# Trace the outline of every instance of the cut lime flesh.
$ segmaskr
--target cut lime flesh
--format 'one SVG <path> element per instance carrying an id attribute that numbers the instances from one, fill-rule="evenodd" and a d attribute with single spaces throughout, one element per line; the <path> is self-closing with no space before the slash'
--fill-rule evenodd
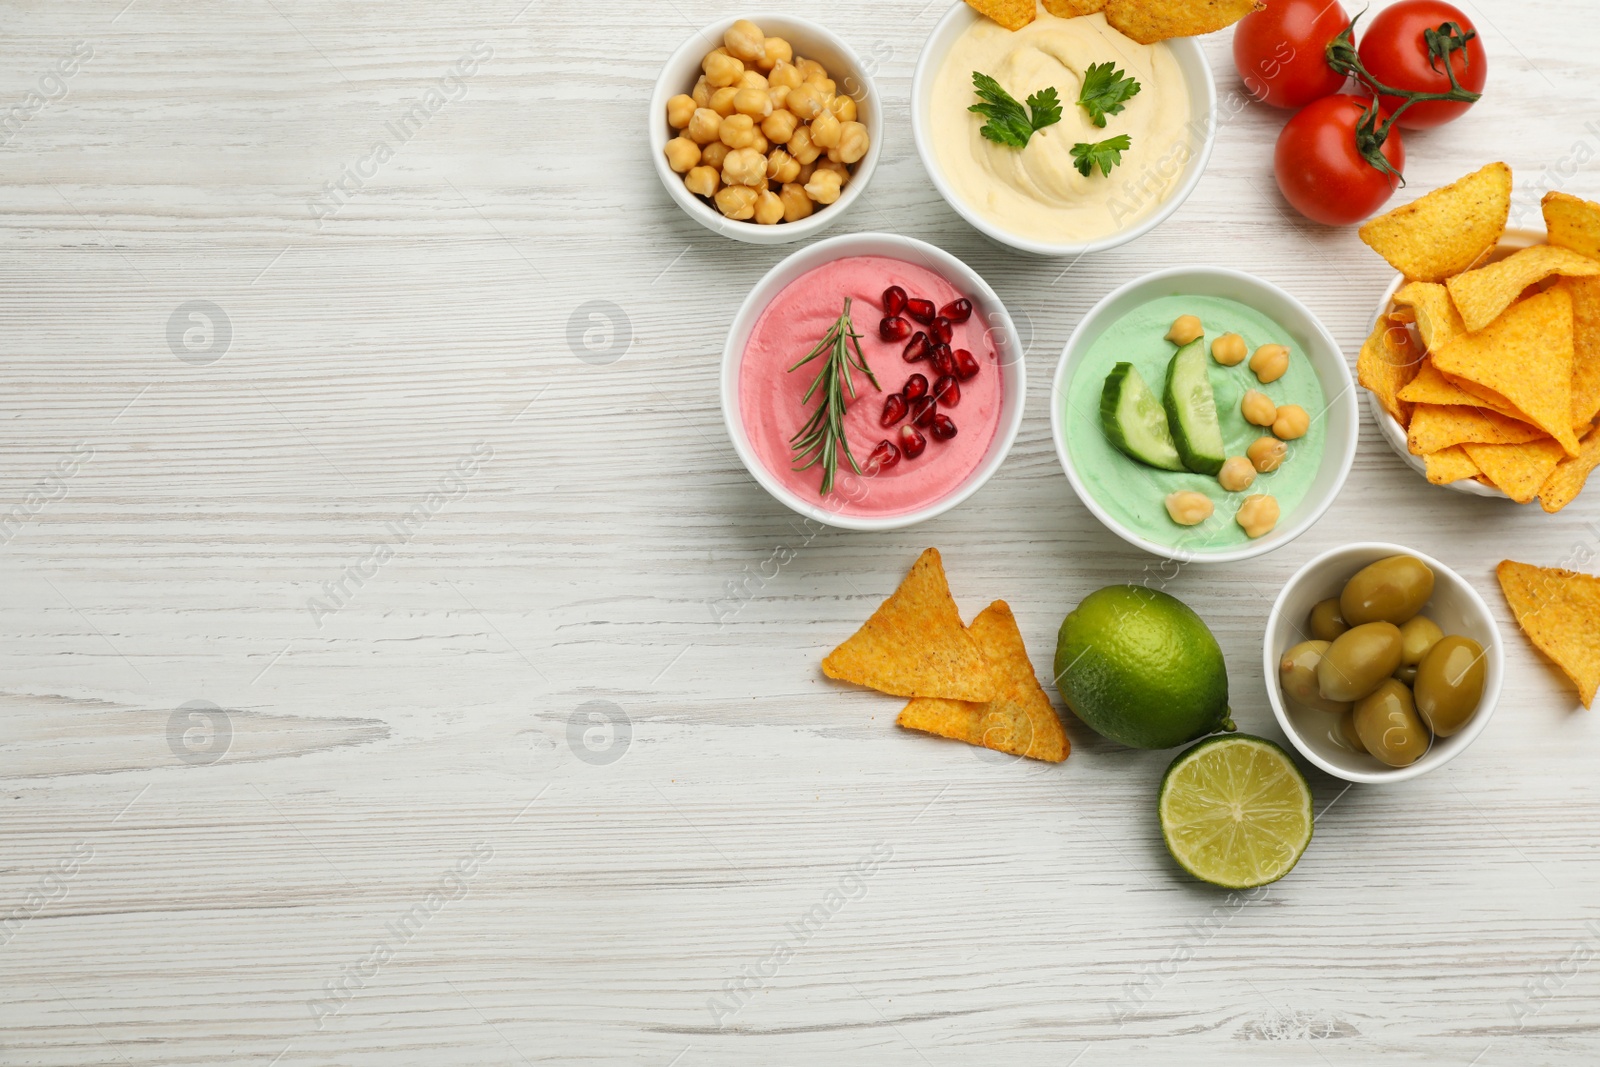
<path id="1" fill-rule="evenodd" d="M 1170 853 L 1185 870 L 1207 883 L 1234 889 L 1252 888 L 1279 880 L 1293 868 L 1313 837 L 1312 793 L 1302 773 L 1280 746 L 1261 738 L 1238 734 L 1204 740 L 1183 752 L 1172 762 L 1163 779 L 1158 804 L 1163 837 Z"/>

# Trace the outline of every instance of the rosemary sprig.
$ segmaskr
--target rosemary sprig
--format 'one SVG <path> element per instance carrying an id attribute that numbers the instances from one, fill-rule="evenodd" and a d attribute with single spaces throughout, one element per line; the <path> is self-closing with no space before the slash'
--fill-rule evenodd
<path id="1" fill-rule="evenodd" d="M 850 312 L 852 300 L 846 296 L 841 315 L 807 355 L 788 369 L 791 373 L 820 356 L 824 359 L 823 365 L 800 402 L 808 405 L 821 389 L 821 399 L 806 422 L 790 440 L 796 473 L 820 464 L 823 472 L 820 495 L 831 493 L 838 466 L 838 453 L 842 451 L 851 468 L 858 474 L 863 472 L 850 451 L 844 430 L 844 418 L 847 405 L 846 390 L 852 400 L 856 395 L 851 370 L 860 370 L 877 389 L 878 383 L 866 361 L 859 344 L 861 335 L 854 330 Z"/>

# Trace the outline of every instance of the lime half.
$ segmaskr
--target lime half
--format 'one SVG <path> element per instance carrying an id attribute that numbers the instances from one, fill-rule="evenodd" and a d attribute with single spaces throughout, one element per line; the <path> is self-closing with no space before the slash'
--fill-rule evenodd
<path id="1" fill-rule="evenodd" d="M 1162 781 L 1158 803 L 1160 823 L 1167 849 L 1184 869 L 1205 882 L 1231 889 L 1251 888 L 1279 880 L 1293 868 L 1311 840 L 1313 829 L 1312 798 L 1307 781 L 1282 747 L 1249 734 L 1210 738 L 1184 751 L 1170 765 Z"/>

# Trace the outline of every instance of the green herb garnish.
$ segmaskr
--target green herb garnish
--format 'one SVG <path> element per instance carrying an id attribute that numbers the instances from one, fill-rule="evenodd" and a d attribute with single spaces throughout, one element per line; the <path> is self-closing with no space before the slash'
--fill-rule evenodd
<path id="1" fill-rule="evenodd" d="M 1120 114 L 1124 109 L 1125 102 L 1140 92 L 1141 85 L 1115 66 L 1113 62 L 1091 64 L 1085 71 L 1078 103 L 1088 111 L 1091 121 L 1096 127 L 1105 128 L 1106 116 Z"/>
<path id="2" fill-rule="evenodd" d="M 851 399 L 856 396 L 851 370 L 859 370 L 878 388 L 878 384 L 859 346 L 860 335 L 854 331 L 850 311 L 852 300 L 846 296 L 841 315 L 807 356 L 788 369 L 790 373 L 821 356 L 825 363 L 800 402 L 805 406 L 821 390 L 821 399 L 812 415 L 789 442 L 795 453 L 793 471 L 805 471 L 820 463 L 823 471 L 820 496 L 832 491 L 840 450 L 856 473 L 863 473 L 850 451 L 843 425 L 847 404 L 846 389 Z"/>
<path id="3" fill-rule="evenodd" d="M 1108 176 L 1112 168 L 1121 163 L 1121 152 L 1131 148 L 1131 138 L 1126 134 L 1121 134 L 1109 139 L 1093 143 L 1078 142 L 1070 150 L 1078 172 L 1086 177 L 1090 176 L 1094 167 L 1098 166 L 1103 176 Z"/>
<path id="4" fill-rule="evenodd" d="M 1034 132 L 1061 121 L 1062 111 L 1056 88 L 1048 87 L 1027 97 L 1026 108 L 1002 88 L 992 76 L 973 71 L 973 78 L 976 94 L 985 102 L 970 106 L 968 110 L 982 115 L 989 120 L 980 130 L 981 135 L 994 142 L 1018 148 L 1025 147 Z"/>

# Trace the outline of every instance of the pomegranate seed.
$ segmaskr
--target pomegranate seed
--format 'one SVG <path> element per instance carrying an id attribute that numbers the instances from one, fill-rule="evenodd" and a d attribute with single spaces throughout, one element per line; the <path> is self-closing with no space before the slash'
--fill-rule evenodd
<path id="1" fill-rule="evenodd" d="M 970 351 L 963 349 L 953 351 L 957 376 L 963 381 L 969 380 L 977 375 L 981 369 L 977 360 Z"/>
<path id="2" fill-rule="evenodd" d="M 886 288 L 882 297 L 883 308 L 887 316 L 898 316 L 905 309 L 907 302 L 907 292 L 901 287 L 896 285 Z"/>
<path id="3" fill-rule="evenodd" d="M 911 335 L 912 331 L 911 324 L 901 317 L 897 316 L 886 316 L 880 323 L 880 338 L 887 342 L 903 340 Z"/>
<path id="4" fill-rule="evenodd" d="M 929 390 L 928 379 L 923 375 L 919 373 L 909 376 L 903 388 L 903 395 L 908 402 L 926 396 Z"/>
<path id="5" fill-rule="evenodd" d="M 904 361 L 909 363 L 919 361 L 926 358 L 931 350 L 931 343 L 926 333 L 918 330 L 904 349 L 903 356 Z"/>
<path id="6" fill-rule="evenodd" d="M 932 418 L 931 433 L 934 438 L 941 441 L 946 441 L 955 437 L 958 431 L 956 425 L 950 417 L 941 413 Z"/>
<path id="7" fill-rule="evenodd" d="M 948 344 L 941 344 L 934 347 L 932 357 L 934 366 L 939 376 L 954 375 L 956 370 L 956 363 L 952 350 Z"/>
<path id="8" fill-rule="evenodd" d="M 864 472 L 869 475 L 874 475 L 895 466 L 901 458 L 901 451 L 890 441 L 886 439 L 878 443 L 868 457 L 864 467 Z"/>
<path id="9" fill-rule="evenodd" d="M 931 424 L 937 409 L 936 402 L 930 397 L 924 397 L 912 402 L 910 409 L 909 420 L 915 425 L 925 428 Z"/>
<path id="10" fill-rule="evenodd" d="M 924 324 L 930 324 L 936 316 L 935 306 L 931 300 L 920 298 L 912 298 L 907 300 L 906 311 L 911 317 Z"/>
<path id="11" fill-rule="evenodd" d="M 952 321 L 940 315 L 934 319 L 931 325 L 931 333 L 940 343 L 949 344 L 953 339 L 954 327 Z"/>
<path id="12" fill-rule="evenodd" d="M 964 323 L 971 317 L 973 310 L 972 302 L 965 298 L 958 298 L 940 309 L 939 314 L 956 324 Z"/>
<path id="13" fill-rule="evenodd" d="M 885 400 L 880 421 L 881 427 L 890 427 L 901 421 L 907 413 L 908 408 L 906 398 L 899 394 L 890 394 Z"/>
<path id="14" fill-rule="evenodd" d="M 914 459 L 924 451 L 927 443 L 925 436 L 911 425 L 902 425 L 899 432 L 900 444 L 900 450 L 907 459 Z"/>
<path id="15" fill-rule="evenodd" d="M 932 395 L 940 407 L 953 407 L 958 405 L 960 401 L 960 389 L 957 380 L 954 376 L 942 376 L 934 385 Z"/>

